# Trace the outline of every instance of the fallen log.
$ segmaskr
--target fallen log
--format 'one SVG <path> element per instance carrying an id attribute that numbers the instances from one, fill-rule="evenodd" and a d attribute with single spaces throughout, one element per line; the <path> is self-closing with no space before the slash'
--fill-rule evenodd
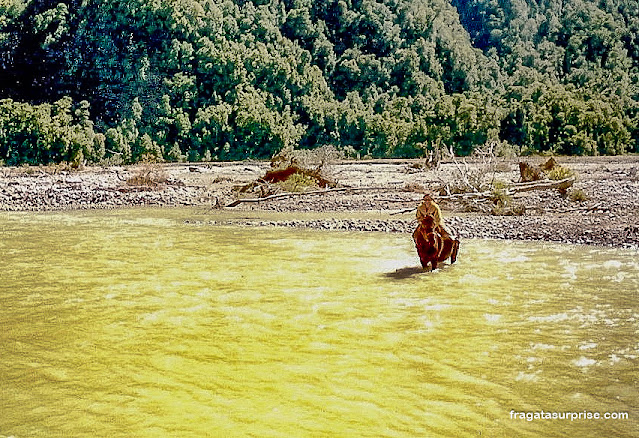
<path id="1" fill-rule="evenodd" d="M 539 190 L 552 189 L 565 190 L 572 186 L 575 181 L 575 177 L 570 177 L 564 179 L 555 181 L 549 180 L 540 181 L 523 183 L 517 183 L 513 185 L 510 189 L 511 193 L 526 192 L 524 191 Z"/>
<path id="2" fill-rule="evenodd" d="M 344 192 L 349 191 L 353 192 L 366 191 L 389 191 L 398 190 L 398 187 L 384 187 L 375 186 L 371 187 L 348 187 L 334 188 L 301 192 L 290 192 L 275 194 L 258 198 L 244 198 L 238 199 L 224 206 L 230 208 L 243 203 L 256 203 L 280 199 L 286 199 L 299 196 L 320 195 L 337 192 Z M 565 190 L 574 184 L 575 178 L 571 177 L 563 180 L 555 181 L 539 181 L 531 183 L 516 183 L 506 191 L 507 196 L 515 193 L 533 190 L 554 189 Z M 494 194 L 491 192 L 471 192 L 451 195 L 437 196 L 437 200 L 473 199 L 478 198 L 489 198 Z"/>
<path id="3" fill-rule="evenodd" d="M 408 213 L 412 212 L 416 210 L 416 208 L 406 208 L 408 209 L 404 209 L 397 211 L 391 212 L 388 214 L 392 216 L 396 215 Z"/>
<path id="4" fill-rule="evenodd" d="M 505 191 L 505 195 L 512 195 L 517 193 L 535 190 L 543 190 L 552 189 L 565 190 L 572 186 L 575 180 L 574 176 L 563 180 L 551 181 L 547 181 L 549 180 L 522 183 L 516 183 L 506 190 Z M 437 196 L 437 199 L 446 200 L 466 199 L 487 198 L 492 196 L 494 192 L 488 191 L 483 192 L 476 192 L 453 194 L 449 195 Z"/>
<path id="5" fill-rule="evenodd" d="M 245 198 L 237 199 L 224 207 L 234 207 L 243 203 L 256 203 L 279 199 L 285 199 L 298 196 L 321 195 L 329 193 L 350 191 L 354 192 L 363 191 L 373 191 L 378 190 L 382 191 L 389 190 L 396 190 L 392 187 L 343 187 L 339 188 L 334 188 L 322 190 L 317 190 L 302 192 L 290 192 L 275 194 L 258 198 Z"/>

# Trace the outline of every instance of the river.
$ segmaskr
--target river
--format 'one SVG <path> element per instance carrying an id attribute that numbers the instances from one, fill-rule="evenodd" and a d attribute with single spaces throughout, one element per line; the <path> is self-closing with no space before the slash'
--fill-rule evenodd
<path id="1" fill-rule="evenodd" d="M 421 272 L 410 235 L 217 226 L 186 223 L 193 210 L 136 209 L 111 211 L 0 214 L 0 436 L 27 437 L 171 437 L 494 437 L 639 436 L 639 252 L 586 246 L 478 240 L 463 240 L 457 263 L 433 272 Z M 581 413 L 581 418 L 543 418 L 567 413 Z"/>

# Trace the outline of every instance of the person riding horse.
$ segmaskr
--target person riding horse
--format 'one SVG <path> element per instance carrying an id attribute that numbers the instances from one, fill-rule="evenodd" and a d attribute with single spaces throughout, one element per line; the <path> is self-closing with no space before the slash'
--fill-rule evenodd
<path id="1" fill-rule="evenodd" d="M 443 222 L 441 211 L 439 207 L 430 194 L 426 194 L 417 210 L 416 215 L 418 226 L 413 234 L 413 239 L 423 268 L 425 268 L 430 264 L 433 271 L 437 268 L 438 262 L 442 262 L 450 257 L 452 265 L 456 260 L 457 254 L 459 247 L 459 240 Z"/>

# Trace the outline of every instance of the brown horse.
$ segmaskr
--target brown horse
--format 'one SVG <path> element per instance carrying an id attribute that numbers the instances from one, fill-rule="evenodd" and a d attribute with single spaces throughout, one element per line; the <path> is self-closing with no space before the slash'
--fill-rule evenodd
<path id="1" fill-rule="evenodd" d="M 430 263 L 432 271 L 436 269 L 439 258 L 440 250 L 443 246 L 441 236 L 420 226 L 413 232 L 413 239 L 423 268 L 425 269 Z"/>
<path id="2" fill-rule="evenodd" d="M 448 233 L 443 234 L 435 225 L 433 216 L 422 216 L 419 221 L 419 225 L 413 234 L 413 239 L 423 268 L 426 268 L 430 263 L 432 271 L 436 269 L 439 262 L 443 262 L 450 257 L 452 265 L 456 260 L 457 254 L 459 247 L 459 240 L 451 238 Z"/>

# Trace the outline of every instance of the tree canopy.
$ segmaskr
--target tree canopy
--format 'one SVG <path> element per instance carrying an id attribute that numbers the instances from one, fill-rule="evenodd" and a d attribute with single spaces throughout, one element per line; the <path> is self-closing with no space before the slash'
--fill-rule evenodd
<path id="1" fill-rule="evenodd" d="M 115 0 L 0 0 L 0 160 L 6 164 L 61 162 L 132 162 L 140 160 L 223 160 L 270 157 L 284 147 L 310 148 L 330 144 L 352 155 L 382 157 L 418 157 L 440 146 L 465 155 L 489 141 L 501 142 L 522 153 L 549 151 L 562 154 L 617 154 L 639 151 L 638 105 L 639 31 L 639 1 L 633 0 Z"/>

